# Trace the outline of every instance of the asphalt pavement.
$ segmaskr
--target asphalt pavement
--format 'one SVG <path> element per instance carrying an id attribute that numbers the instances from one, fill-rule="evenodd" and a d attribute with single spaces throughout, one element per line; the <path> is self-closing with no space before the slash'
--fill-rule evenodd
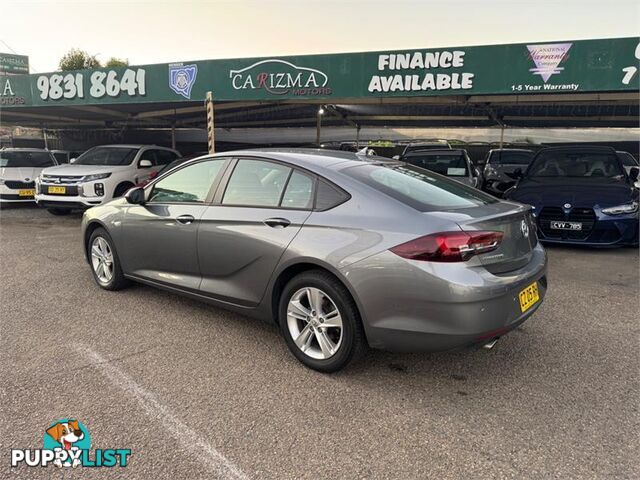
<path id="1" fill-rule="evenodd" d="M 139 284 L 118 293 L 98 289 L 82 254 L 79 214 L 58 218 L 35 208 L 0 209 L 0 472 L 0 478 L 298 479 L 355 478 L 423 479 L 518 478 L 638 478 L 639 428 L 639 259 L 637 249 L 596 250 L 549 248 L 549 288 L 545 303 L 527 323 L 499 341 L 492 351 L 478 349 L 442 354 L 395 354 L 371 350 L 362 360 L 336 375 L 319 374 L 304 367 L 290 354 L 274 326 Z M 131 449 L 128 467 L 64 469 L 19 466 L 10 469 L 10 448 L 41 448 L 45 429 L 58 418 L 79 419 L 89 429 L 93 449 Z"/>

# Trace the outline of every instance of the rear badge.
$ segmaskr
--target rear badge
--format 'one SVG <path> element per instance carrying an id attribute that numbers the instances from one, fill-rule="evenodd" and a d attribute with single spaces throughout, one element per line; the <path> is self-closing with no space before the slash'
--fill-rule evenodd
<path id="1" fill-rule="evenodd" d="M 569 203 L 565 203 L 563 207 L 565 208 L 563 209 L 567 209 L 567 210 L 572 208 L 572 205 Z"/>
<path id="2" fill-rule="evenodd" d="M 522 233 L 525 238 L 528 238 L 529 234 L 529 227 L 524 219 L 523 221 L 522 219 L 520 228 Z"/>

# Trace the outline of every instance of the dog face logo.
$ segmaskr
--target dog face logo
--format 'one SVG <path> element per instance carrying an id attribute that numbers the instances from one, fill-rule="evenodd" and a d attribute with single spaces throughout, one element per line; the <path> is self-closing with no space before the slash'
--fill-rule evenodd
<path id="1" fill-rule="evenodd" d="M 189 65 L 175 64 L 173 65 L 169 65 L 169 86 L 175 93 L 179 94 L 188 99 L 190 99 L 191 94 L 191 90 L 196 80 L 198 68 L 196 64 Z"/>
<path id="2" fill-rule="evenodd" d="M 90 449 L 90 441 L 89 434 L 85 426 L 77 420 L 69 419 L 64 419 L 55 422 L 47 428 L 44 438 L 44 449 L 53 450 L 63 450 L 76 452 L 79 450 L 86 450 Z M 72 465 L 74 468 L 80 465 L 80 460 L 76 457 L 73 461 L 64 463 L 58 459 L 53 463 L 59 467 Z"/>

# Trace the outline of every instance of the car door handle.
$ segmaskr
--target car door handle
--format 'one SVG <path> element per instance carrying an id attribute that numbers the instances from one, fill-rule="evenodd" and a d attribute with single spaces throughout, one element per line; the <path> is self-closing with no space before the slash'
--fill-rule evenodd
<path id="1" fill-rule="evenodd" d="M 181 215 L 176 218 L 177 222 L 181 224 L 186 225 L 193 223 L 196 219 L 191 215 Z"/>
<path id="2" fill-rule="evenodd" d="M 291 224 L 290 220 L 283 218 L 277 217 L 273 217 L 275 218 L 269 218 L 263 221 L 263 223 L 270 227 L 275 228 L 284 228 L 290 225 Z"/>

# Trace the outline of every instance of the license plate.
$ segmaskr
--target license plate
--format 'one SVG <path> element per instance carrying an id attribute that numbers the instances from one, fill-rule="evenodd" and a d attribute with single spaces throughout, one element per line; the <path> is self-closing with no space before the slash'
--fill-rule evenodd
<path id="1" fill-rule="evenodd" d="M 519 300 L 521 311 L 523 313 L 533 306 L 537 302 L 539 301 L 539 294 L 537 285 L 537 281 L 533 283 L 524 289 L 519 293 Z"/>
<path id="2" fill-rule="evenodd" d="M 62 186 L 49 186 L 48 189 L 48 193 L 51 194 L 65 194 L 66 192 L 66 187 Z"/>
<path id="3" fill-rule="evenodd" d="M 582 223 L 578 222 L 553 221 L 551 221 L 550 226 L 551 229 L 559 230 L 563 230 L 582 231 Z"/>
<path id="4" fill-rule="evenodd" d="M 33 189 L 24 189 L 18 191 L 18 195 L 21 197 L 33 197 L 35 194 L 35 190 Z"/>

